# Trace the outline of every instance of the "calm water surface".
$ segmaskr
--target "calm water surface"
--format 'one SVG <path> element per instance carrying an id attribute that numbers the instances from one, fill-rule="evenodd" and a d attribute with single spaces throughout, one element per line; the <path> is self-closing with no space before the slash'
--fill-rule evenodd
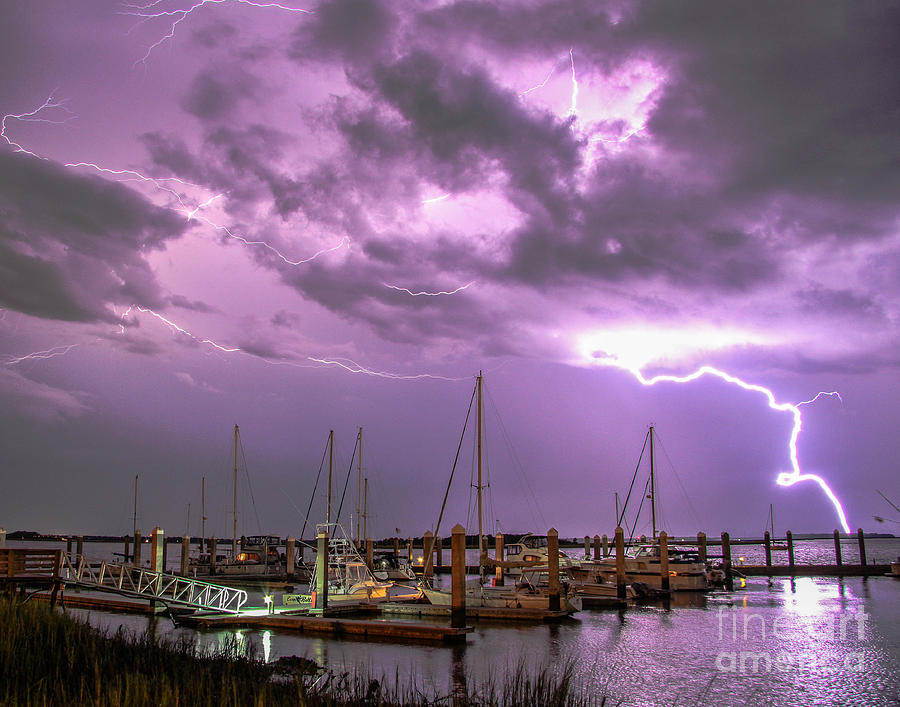
<path id="1" fill-rule="evenodd" d="M 879 576 L 867 579 L 803 578 L 750 578 L 744 590 L 677 596 L 671 606 L 651 605 L 620 611 L 583 611 L 559 625 L 477 624 L 464 647 L 452 647 L 345 641 L 260 631 L 196 631 L 174 628 L 169 620 L 90 612 L 74 612 L 89 616 L 93 624 L 112 630 L 121 625 L 140 631 L 149 626 L 159 634 L 186 636 L 201 648 L 214 648 L 234 640 L 269 661 L 288 655 L 306 656 L 336 672 L 359 670 L 392 680 L 398 670 L 402 683 L 414 679 L 427 693 L 445 695 L 465 682 L 472 689 L 492 678 L 499 679 L 522 663 L 537 671 L 546 667 L 558 671 L 569 661 L 573 662 L 579 691 L 621 705 L 900 705 L 900 580 Z M 833 562 L 831 541 L 799 541 L 796 548 L 797 562 Z M 869 562 L 887 561 L 900 555 L 900 540 L 872 540 L 867 543 Z M 761 550 L 743 546 L 734 552 L 753 564 Z M 844 547 L 844 562 L 854 562 L 854 543 Z"/>

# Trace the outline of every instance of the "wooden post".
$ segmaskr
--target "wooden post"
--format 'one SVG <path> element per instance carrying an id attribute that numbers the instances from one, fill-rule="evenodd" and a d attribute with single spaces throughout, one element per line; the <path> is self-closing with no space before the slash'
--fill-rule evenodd
<path id="1" fill-rule="evenodd" d="M 426 582 L 433 580 L 433 565 L 434 537 L 432 531 L 428 530 L 424 533 L 423 540 L 423 575 Z"/>
<path id="2" fill-rule="evenodd" d="M 728 591 L 733 591 L 733 579 L 731 555 L 730 540 L 730 535 L 726 532 L 721 533 L 723 568 L 725 575 L 725 586 Z"/>
<path id="3" fill-rule="evenodd" d="M 130 555 L 130 548 L 131 538 L 126 535 L 124 541 L 123 564 L 128 562 Z"/>
<path id="4" fill-rule="evenodd" d="M 602 558 L 601 551 L 601 540 L 600 536 L 595 534 L 593 541 L 593 561 L 598 561 Z"/>
<path id="5" fill-rule="evenodd" d="M 400 542 L 398 537 L 393 537 L 393 549 L 394 555 L 399 564 L 400 554 Z"/>
<path id="6" fill-rule="evenodd" d="M 366 564 L 370 572 L 374 569 L 373 557 L 374 543 L 373 539 L 370 537 L 366 537 Z"/>
<path id="7" fill-rule="evenodd" d="M 207 545 L 209 553 L 209 557 L 210 575 L 216 575 L 216 569 L 217 543 L 217 539 L 215 536 L 207 540 Z"/>
<path id="8" fill-rule="evenodd" d="M 285 558 L 286 562 L 286 579 L 291 582 L 294 578 L 296 565 L 296 542 L 295 538 L 288 536 L 286 540 Z"/>
<path id="9" fill-rule="evenodd" d="M 584 548 L 585 560 L 590 560 L 591 556 L 591 540 L 589 536 L 584 536 Z"/>
<path id="10" fill-rule="evenodd" d="M 4 548 L 5 547 L 6 535 L 7 534 L 5 529 L 4 528 L 0 528 L 0 548 Z"/>
<path id="11" fill-rule="evenodd" d="M 162 544 L 162 560 L 161 565 L 159 571 L 164 572 L 166 571 L 167 563 L 167 550 L 168 544 L 163 537 Z"/>
<path id="12" fill-rule="evenodd" d="M 859 555 L 860 565 L 865 566 L 867 563 L 864 533 L 863 529 L 859 528 L 857 531 L 859 550 Z"/>
<path id="13" fill-rule="evenodd" d="M 559 569 L 559 542 L 558 531 L 554 528 L 550 528 L 547 533 L 548 539 L 548 562 L 549 584 L 548 590 L 549 598 L 549 611 L 560 611 L 560 592 Z"/>
<path id="14" fill-rule="evenodd" d="M 697 535 L 699 560 L 704 565 L 707 561 L 707 537 L 704 531 L 700 531 Z"/>
<path id="15" fill-rule="evenodd" d="M 605 533 L 602 537 L 602 553 L 603 557 L 608 557 L 610 553 L 609 550 L 609 543 L 608 538 Z"/>
<path id="16" fill-rule="evenodd" d="M 315 574 L 314 587 L 315 595 L 313 604 L 311 608 L 311 613 L 321 614 L 327 609 L 328 603 L 328 551 L 329 537 L 327 532 L 317 533 L 317 550 L 315 568 Z"/>
<path id="17" fill-rule="evenodd" d="M 140 531 L 136 531 L 134 534 L 134 544 L 133 563 L 134 567 L 141 567 L 141 554 L 142 536 Z"/>
<path id="18" fill-rule="evenodd" d="M 837 566 L 842 566 L 842 559 L 841 542 L 839 530 L 835 529 L 833 534 L 834 538 L 835 558 Z"/>
<path id="19" fill-rule="evenodd" d="M 408 554 L 407 552 L 408 560 L 409 564 L 412 565 L 413 559 L 413 538 L 409 536 L 407 543 L 407 548 Z"/>
<path id="20" fill-rule="evenodd" d="M 772 563 L 771 544 L 771 537 L 769 531 L 765 531 L 764 535 L 765 555 L 765 563 L 767 567 L 770 567 Z"/>
<path id="21" fill-rule="evenodd" d="M 67 536 L 66 541 L 66 553 L 69 555 L 73 554 L 72 553 L 72 538 Z"/>
<path id="22" fill-rule="evenodd" d="M 786 533 L 786 539 L 788 551 L 788 562 L 790 567 L 793 568 L 795 564 L 794 553 L 793 540 L 792 531 L 788 530 Z"/>
<path id="23" fill-rule="evenodd" d="M 78 535 L 76 545 L 76 554 L 80 556 L 83 555 L 84 549 L 84 535 Z"/>
<path id="24" fill-rule="evenodd" d="M 452 566 L 451 581 L 451 627 L 460 628 L 465 627 L 466 617 L 465 586 L 465 529 L 462 525 L 458 524 L 451 529 L 451 562 Z"/>
<path id="25" fill-rule="evenodd" d="M 660 570 L 661 588 L 665 591 L 669 591 L 670 587 L 668 548 L 668 539 L 666 531 L 661 531 L 658 536 L 659 542 L 660 564 Z"/>
<path id="26" fill-rule="evenodd" d="M 435 540 L 436 550 L 436 567 L 440 568 L 443 566 L 442 549 L 442 538 L 436 536 Z"/>
<path id="27" fill-rule="evenodd" d="M 619 599 L 626 599 L 626 594 L 624 552 L 625 552 L 624 539 L 624 532 L 621 527 L 617 527 L 614 534 L 614 538 L 616 557 L 616 571 L 617 595 Z"/>
<path id="28" fill-rule="evenodd" d="M 495 557 L 498 562 L 502 562 L 504 558 L 504 537 L 502 533 L 497 533 L 495 536 Z M 497 565 L 495 573 L 495 586 L 504 586 L 504 569 L 501 565 Z"/>
<path id="29" fill-rule="evenodd" d="M 187 577 L 188 571 L 190 544 L 190 537 L 186 535 L 182 537 L 180 565 L 180 574 Z"/>
<path id="30" fill-rule="evenodd" d="M 152 532 L 151 539 L 151 550 L 150 567 L 151 571 L 160 572 L 164 571 L 163 562 L 164 531 L 157 526 Z"/>

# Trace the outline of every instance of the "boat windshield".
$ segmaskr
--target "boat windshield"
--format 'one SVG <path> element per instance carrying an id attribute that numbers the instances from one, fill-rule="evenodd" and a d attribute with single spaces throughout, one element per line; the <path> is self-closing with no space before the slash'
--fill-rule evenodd
<path id="1" fill-rule="evenodd" d="M 544 548 L 548 547 L 548 541 L 547 537 L 535 536 L 530 536 L 522 540 L 522 544 L 531 549 Z"/>

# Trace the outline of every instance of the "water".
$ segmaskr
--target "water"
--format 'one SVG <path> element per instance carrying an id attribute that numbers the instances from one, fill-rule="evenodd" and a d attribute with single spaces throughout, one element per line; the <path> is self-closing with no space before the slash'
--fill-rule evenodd
<path id="1" fill-rule="evenodd" d="M 412 679 L 427 693 L 444 695 L 466 683 L 471 690 L 492 678 L 500 681 L 521 662 L 536 671 L 546 668 L 560 672 L 567 661 L 573 662 L 578 690 L 597 699 L 606 695 L 612 705 L 819 705 L 823 704 L 900 705 L 900 581 L 887 577 L 859 578 L 750 578 L 742 591 L 677 596 L 671 607 L 643 606 L 621 612 L 583 611 L 561 624 L 477 624 L 465 646 L 455 647 L 348 641 L 259 631 L 197 631 L 174 628 L 169 620 L 91 612 L 71 612 L 89 616 L 92 623 L 111 630 L 121 625 L 139 631 L 151 626 L 159 634 L 184 636 L 202 648 L 216 648 L 234 639 L 268 662 L 290 654 L 308 657 L 338 673 L 356 669 L 392 680 L 396 670 L 402 683 Z M 832 541 L 797 541 L 797 562 L 833 562 Z M 900 541 L 874 539 L 866 543 L 869 562 L 887 561 L 900 555 Z M 737 547 L 734 554 L 756 564 L 761 548 Z M 845 562 L 855 562 L 854 543 L 844 546 Z M 103 546 L 89 546 L 92 555 Z"/>

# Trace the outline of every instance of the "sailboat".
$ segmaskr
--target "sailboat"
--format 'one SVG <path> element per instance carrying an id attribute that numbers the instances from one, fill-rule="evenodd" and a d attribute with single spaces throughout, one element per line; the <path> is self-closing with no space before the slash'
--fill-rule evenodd
<path id="1" fill-rule="evenodd" d="M 642 583 L 653 588 L 661 588 L 660 546 L 657 542 L 656 485 L 654 441 L 655 427 L 651 425 L 645 438 L 642 455 L 649 442 L 650 466 L 648 483 L 651 511 L 652 543 L 638 546 L 632 554 L 625 557 L 625 580 L 627 584 Z M 669 578 L 670 589 L 674 591 L 685 590 L 691 591 L 706 590 L 709 585 L 706 569 L 696 553 L 680 551 L 670 548 L 668 552 Z M 595 560 L 585 560 L 579 568 L 568 571 L 573 578 L 589 582 L 616 583 L 616 558 L 612 556 Z M 617 525 L 621 523 L 625 512 L 624 506 L 617 518 Z M 626 508 L 629 501 L 626 496 Z"/>
<path id="2" fill-rule="evenodd" d="M 215 563 L 211 562 L 210 552 L 204 553 L 190 561 L 190 574 L 194 576 L 214 576 L 221 578 L 248 580 L 277 580 L 286 578 L 286 569 L 283 557 L 279 553 L 278 548 L 282 543 L 280 537 L 272 535 L 237 536 L 238 476 L 238 464 L 240 440 L 239 427 L 235 423 L 234 430 L 233 505 L 233 531 L 230 555 L 216 555 Z M 202 521 L 205 528 L 205 477 L 202 489 Z"/>
<path id="3" fill-rule="evenodd" d="M 477 475 L 477 509 L 478 531 L 479 579 L 467 582 L 465 599 L 467 607 L 511 608 L 531 608 L 548 610 L 550 606 L 550 597 L 546 588 L 526 581 L 514 586 L 506 587 L 495 587 L 485 586 L 482 569 L 488 561 L 484 539 L 482 505 L 483 426 L 483 376 L 480 371 L 476 379 L 475 392 L 477 415 L 476 441 Z M 570 588 L 567 582 L 560 581 L 560 609 L 568 613 L 572 613 L 581 610 L 581 600 Z M 440 606 L 451 606 L 453 592 L 434 589 L 424 584 L 420 586 L 430 604 Z M 435 534 L 439 533 L 440 517 Z M 425 548 L 426 556 L 431 548 Z M 502 561 L 503 565 L 510 564 Z"/>
<path id="4" fill-rule="evenodd" d="M 774 526 L 773 504 L 770 503 L 769 516 L 767 522 L 766 530 L 769 530 L 771 539 L 770 546 L 770 550 L 787 550 L 788 546 L 786 542 L 782 543 L 776 542 L 777 537 Z"/>

